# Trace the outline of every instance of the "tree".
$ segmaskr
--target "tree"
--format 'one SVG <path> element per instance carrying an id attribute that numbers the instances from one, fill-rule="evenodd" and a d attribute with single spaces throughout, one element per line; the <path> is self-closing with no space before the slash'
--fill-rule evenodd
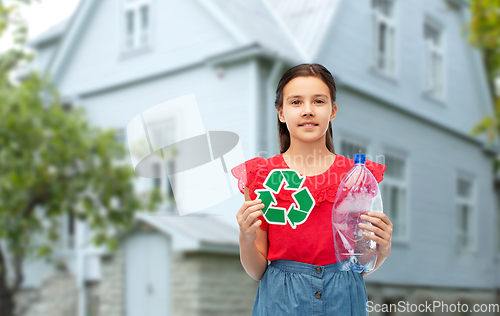
<path id="1" fill-rule="evenodd" d="M 472 0 L 470 3 L 471 16 L 470 23 L 469 42 L 481 51 L 484 64 L 487 72 L 491 94 L 494 104 L 494 113 L 490 115 L 485 115 L 473 128 L 471 132 L 473 136 L 486 133 L 490 146 L 500 135 L 500 95 L 496 93 L 497 89 L 495 85 L 496 80 L 500 77 L 500 1 L 494 0 Z M 494 172 L 497 173 L 500 168 L 500 159 L 497 158 L 494 164 Z"/>
<path id="2" fill-rule="evenodd" d="M 29 5 L 32 0 L 14 0 L 8 5 L 0 0 L 0 36 L 5 35 L 6 30 L 11 29 L 14 43 L 10 49 L 0 55 L 0 241 L 0 316 L 12 316 L 15 309 L 14 296 L 19 290 L 24 278 L 21 264 L 29 256 L 46 259 L 53 252 L 58 238 L 58 217 L 69 214 L 88 223 L 94 233 L 91 240 L 97 246 L 106 245 L 113 251 L 118 245 L 112 232 L 131 227 L 135 212 L 141 210 L 154 210 L 162 199 L 157 189 L 147 192 L 140 196 L 135 193 L 133 182 L 136 176 L 131 166 L 123 163 L 126 153 L 124 146 L 117 142 L 115 130 L 104 130 L 90 125 L 82 108 L 76 108 L 70 112 L 63 110 L 61 97 L 48 78 L 43 78 L 33 71 L 16 84 L 8 76 L 21 62 L 31 58 L 22 48 L 26 38 L 26 27 L 15 15 L 20 5 Z M 7 253 L 12 258 L 11 265 L 7 264 Z M 14 276 L 12 280 L 7 279 L 9 274 Z"/>

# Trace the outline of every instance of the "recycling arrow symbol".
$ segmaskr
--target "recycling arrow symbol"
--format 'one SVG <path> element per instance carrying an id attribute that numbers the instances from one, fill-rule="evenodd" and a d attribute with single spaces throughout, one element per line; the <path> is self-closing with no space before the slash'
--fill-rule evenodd
<path id="1" fill-rule="evenodd" d="M 305 180 L 305 176 L 301 177 L 297 171 L 289 169 L 274 169 L 267 177 L 263 185 L 267 189 L 259 189 L 254 191 L 257 195 L 257 199 L 261 199 L 265 206 L 262 210 L 264 214 L 264 218 L 271 224 L 285 225 L 289 222 L 293 229 L 306 221 L 315 204 L 315 201 L 307 187 L 302 187 Z M 296 190 L 292 195 L 294 201 L 288 209 L 276 206 L 277 202 L 275 196 L 282 188 L 286 183 L 285 189 Z"/>

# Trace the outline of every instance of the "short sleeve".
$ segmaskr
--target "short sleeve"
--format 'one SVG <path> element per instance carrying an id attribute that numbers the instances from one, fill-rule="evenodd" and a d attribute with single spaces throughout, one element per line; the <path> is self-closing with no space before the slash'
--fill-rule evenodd
<path id="1" fill-rule="evenodd" d="M 365 165 L 368 170 L 372 173 L 378 183 L 380 183 L 383 179 L 383 175 L 387 167 L 384 165 L 374 162 L 370 160 L 366 160 Z"/>
<path id="2" fill-rule="evenodd" d="M 231 169 L 231 172 L 234 177 L 238 179 L 238 188 L 243 195 L 245 187 L 249 188 L 249 195 L 252 200 L 256 199 L 256 196 L 254 190 L 262 186 L 262 184 L 265 179 L 267 175 L 267 164 L 265 159 L 261 157 L 255 157 Z M 265 218 L 262 215 L 258 217 L 262 222 L 260 226 L 263 230 L 268 230 L 269 224 Z"/>
<path id="3" fill-rule="evenodd" d="M 262 168 L 266 166 L 266 160 L 261 157 L 256 157 L 238 165 L 230 170 L 233 176 L 238 179 L 238 188 L 243 195 L 245 186 L 252 190 L 256 184 L 258 178 L 261 173 Z"/>

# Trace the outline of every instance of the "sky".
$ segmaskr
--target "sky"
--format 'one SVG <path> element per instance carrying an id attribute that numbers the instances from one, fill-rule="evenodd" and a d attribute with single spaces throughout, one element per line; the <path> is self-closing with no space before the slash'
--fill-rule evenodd
<path id="1" fill-rule="evenodd" d="M 29 31 L 28 39 L 35 37 L 45 30 L 62 20 L 70 16 L 76 8 L 81 0 L 39 0 L 40 4 L 36 2 L 29 6 L 22 8 L 21 14 L 27 22 Z M 0 50 L 5 50 L 8 46 L 9 41 L 5 39 L 0 41 Z"/>

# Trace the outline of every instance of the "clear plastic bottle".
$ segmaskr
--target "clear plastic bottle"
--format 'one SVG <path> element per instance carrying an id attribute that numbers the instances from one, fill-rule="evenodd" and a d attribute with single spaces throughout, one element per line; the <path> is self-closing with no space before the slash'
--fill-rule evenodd
<path id="1" fill-rule="evenodd" d="M 383 207 L 382 200 L 377 181 L 370 171 L 365 167 L 366 156 L 363 154 L 355 154 L 353 167 L 342 180 L 338 189 L 332 211 L 332 220 L 336 258 L 337 262 L 341 262 L 340 269 L 344 271 L 350 270 L 360 273 L 364 271 L 369 272 L 374 269 L 377 257 L 378 244 L 361 233 L 364 231 L 375 234 L 358 226 L 359 222 L 371 225 L 371 223 L 360 219 L 360 215 L 370 212 L 383 212 Z"/>

